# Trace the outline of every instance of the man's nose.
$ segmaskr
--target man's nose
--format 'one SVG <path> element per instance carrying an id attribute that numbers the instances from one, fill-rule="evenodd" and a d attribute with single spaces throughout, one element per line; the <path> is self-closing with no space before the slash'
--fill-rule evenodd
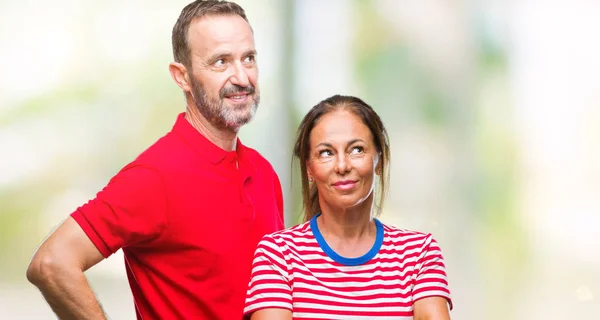
<path id="1" fill-rule="evenodd" d="M 239 62 L 235 64 L 234 69 L 234 73 L 230 79 L 231 83 L 241 87 L 246 87 L 250 85 L 249 79 L 247 71 L 248 71 L 246 67 L 245 67 Z"/>

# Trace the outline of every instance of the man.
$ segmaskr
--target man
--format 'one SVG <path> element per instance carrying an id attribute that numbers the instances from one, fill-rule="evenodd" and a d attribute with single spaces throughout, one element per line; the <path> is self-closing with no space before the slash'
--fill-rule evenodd
<path id="1" fill-rule="evenodd" d="M 259 101 L 258 74 L 253 33 L 242 8 L 231 2 L 198 0 L 185 7 L 174 27 L 172 38 L 175 61 L 168 66 L 172 77 L 185 94 L 187 105 L 186 112 L 180 114 L 172 130 L 121 170 L 95 198 L 75 211 L 37 250 L 27 271 L 27 278 L 39 288 L 54 312 L 62 319 L 106 319 L 84 275 L 85 271 L 121 248 L 124 252 L 126 269 L 135 304 L 137 319 L 241 319 L 254 249 L 263 235 L 283 228 L 283 201 L 279 180 L 271 165 L 255 151 L 241 144 L 237 137 L 238 129 L 252 119 Z"/>

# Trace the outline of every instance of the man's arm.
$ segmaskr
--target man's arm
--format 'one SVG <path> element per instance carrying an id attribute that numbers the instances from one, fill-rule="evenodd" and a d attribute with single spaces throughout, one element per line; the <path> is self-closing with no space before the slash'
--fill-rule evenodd
<path id="1" fill-rule="evenodd" d="M 73 218 L 69 217 L 41 245 L 34 255 L 27 270 L 27 277 L 30 282 L 39 288 L 48 303 L 59 319 L 65 320 L 72 319 L 106 319 L 106 318 L 83 272 L 101 261 L 104 257 Z"/>

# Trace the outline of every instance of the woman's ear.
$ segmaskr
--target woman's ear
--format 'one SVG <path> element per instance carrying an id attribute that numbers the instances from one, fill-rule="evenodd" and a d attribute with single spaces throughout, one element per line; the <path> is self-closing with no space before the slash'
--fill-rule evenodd
<path id="1" fill-rule="evenodd" d="M 382 164 L 381 157 L 381 153 L 378 152 L 375 160 L 376 164 L 375 165 L 375 171 L 376 175 L 381 176 L 382 174 L 383 169 Z"/>
<path id="2" fill-rule="evenodd" d="M 308 178 L 309 183 L 311 183 L 315 180 L 314 179 L 313 175 L 308 165 L 306 167 L 307 180 Z"/>

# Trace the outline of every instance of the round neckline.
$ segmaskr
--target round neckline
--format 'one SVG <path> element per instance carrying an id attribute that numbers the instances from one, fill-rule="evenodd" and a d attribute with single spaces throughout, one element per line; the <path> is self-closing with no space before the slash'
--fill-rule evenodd
<path id="1" fill-rule="evenodd" d="M 319 213 L 310 220 L 310 227 L 319 245 L 326 255 L 335 261 L 343 265 L 350 266 L 356 266 L 364 264 L 371 260 L 379 251 L 382 245 L 384 232 L 383 226 L 379 220 L 375 218 L 374 219 L 376 226 L 376 239 L 371 249 L 366 253 L 360 257 L 352 258 L 343 257 L 334 251 L 327 243 L 323 237 L 318 227 L 317 219 L 321 214 Z"/>

